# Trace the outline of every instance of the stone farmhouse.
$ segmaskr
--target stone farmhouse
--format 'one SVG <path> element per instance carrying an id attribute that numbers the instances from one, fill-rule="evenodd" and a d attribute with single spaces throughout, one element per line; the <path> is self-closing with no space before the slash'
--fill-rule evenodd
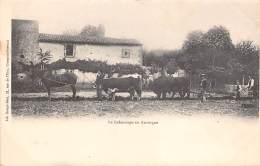
<path id="1" fill-rule="evenodd" d="M 80 59 L 90 59 L 94 60 L 107 61 L 108 64 L 124 63 L 131 64 L 135 64 L 142 65 L 142 44 L 136 40 L 132 39 L 125 39 L 105 37 L 75 36 L 70 35 L 50 34 L 39 33 L 39 26 L 37 21 L 31 20 L 22 20 L 12 19 L 12 58 L 20 58 L 20 56 L 24 56 L 30 60 L 34 61 L 38 50 L 40 48 L 44 51 L 50 51 L 53 56 L 52 62 L 61 59 L 65 58 L 69 61 L 74 61 Z"/>
<path id="2" fill-rule="evenodd" d="M 142 53 L 142 44 L 134 39 L 124 39 L 98 36 L 96 37 L 90 36 L 51 34 L 39 33 L 39 25 L 37 21 L 33 20 L 26 20 L 12 19 L 12 61 L 16 68 L 21 70 L 21 66 L 17 63 L 17 59 L 22 58 L 26 58 L 34 62 L 35 62 L 37 58 L 36 55 L 40 47 L 43 52 L 49 51 L 53 56 L 50 62 L 54 62 L 60 59 L 64 58 L 68 61 L 72 62 L 78 60 L 90 59 L 93 60 L 105 61 L 109 64 L 123 63 L 127 64 L 142 65 L 143 58 Z M 87 79 L 91 79 L 95 76 L 85 75 L 88 73 L 82 73 L 79 71 L 74 71 L 79 77 L 79 82 L 83 82 Z"/>
<path id="3" fill-rule="evenodd" d="M 54 55 L 52 61 L 56 61 L 64 58 L 68 61 L 82 60 L 87 59 L 105 61 L 109 64 L 123 63 L 132 64 L 137 64 L 142 65 L 142 45 L 135 40 L 126 39 L 122 39 L 103 37 L 104 38 L 98 37 L 90 37 L 72 36 L 60 35 L 48 34 L 44 34 L 40 33 L 38 41 L 39 41 L 39 47 L 44 51 L 50 51 Z"/>

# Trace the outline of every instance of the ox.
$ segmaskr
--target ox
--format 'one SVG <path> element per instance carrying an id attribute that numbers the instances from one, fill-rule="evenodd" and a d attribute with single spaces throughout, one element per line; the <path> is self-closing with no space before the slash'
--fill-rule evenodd
<path id="1" fill-rule="evenodd" d="M 130 95 L 130 99 L 132 100 L 134 99 L 134 95 L 137 94 L 137 100 L 139 100 L 141 99 L 142 87 L 142 81 L 140 77 L 136 78 L 132 77 L 123 77 L 119 78 L 103 78 L 100 80 L 98 81 L 97 79 L 98 84 L 97 87 L 101 87 L 97 89 L 97 91 L 101 90 L 105 91 L 109 95 L 112 100 L 115 100 L 115 93 L 122 92 L 128 92 Z M 98 97 L 100 100 L 102 96 L 100 96 L 101 94 L 102 93 L 98 92 Z"/>
<path id="2" fill-rule="evenodd" d="M 51 95 L 50 91 L 52 87 L 59 87 L 63 86 L 68 85 L 71 87 L 73 93 L 72 97 L 75 98 L 76 94 L 76 90 L 75 85 L 77 81 L 77 77 L 74 73 L 66 72 L 62 74 L 53 74 L 50 70 L 42 69 L 38 69 L 37 65 L 34 65 L 30 60 L 30 65 L 27 65 L 22 62 L 19 61 L 19 62 L 25 69 L 29 70 L 29 74 L 28 74 L 33 80 L 36 76 L 37 77 L 41 79 L 41 81 L 47 90 L 48 94 L 49 100 L 51 100 Z"/>
<path id="3" fill-rule="evenodd" d="M 161 98 L 165 99 L 167 93 L 172 93 L 172 99 L 176 93 L 177 91 L 182 99 L 185 95 L 186 94 L 188 98 L 190 95 L 190 82 L 188 78 L 182 77 L 177 77 L 177 78 L 165 76 L 160 76 L 160 77 L 156 79 L 150 84 L 150 88 L 153 92 L 157 94 L 157 98 Z"/>

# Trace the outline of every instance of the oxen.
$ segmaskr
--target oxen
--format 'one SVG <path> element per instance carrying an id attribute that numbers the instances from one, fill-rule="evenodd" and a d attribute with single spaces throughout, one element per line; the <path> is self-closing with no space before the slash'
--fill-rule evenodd
<path id="1" fill-rule="evenodd" d="M 139 76 L 139 78 L 129 77 L 123 77 L 119 78 L 104 78 L 100 81 L 101 87 L 101 89 L 105 91 L 108 95 L 109 94 L 113 101 L 115 98 L 115 93 L 122 92 L 128 92 L 130 95 L 130 99 L 132 100 L 134 99 L 134 95 L 137 94 L 137 100 L 139 100 L 141 99 L 142 87 L 142 80 Z M 101 97 L 99 96 L 98 96 L 99 98 Z"/>
<path id="2" fill-rule="evenodd" d="M 190 82 L 188 78 L 184 77 L 175 77 L 164 76 L 160 76 L 160 77 L 156 79 L 152 82 L 150 84 L 150 88 L 153 92 L 157 94 L 157 98 L 161 98 L 165 99 L 167 93 L 172 93 L 172 99 L 176 93 L 177 91 L 182 99 L 183 98 L 184 98 L 186 93 L 187 98 L 188 97 L 190 96 Z"/>

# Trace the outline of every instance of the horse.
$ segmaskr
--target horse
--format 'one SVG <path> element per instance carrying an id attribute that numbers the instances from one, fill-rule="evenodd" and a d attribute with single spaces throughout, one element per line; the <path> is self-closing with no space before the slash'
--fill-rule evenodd
<path id="1" fill-rule="evenodd" d="M 44 69 L 40 69 L 30 61 L 30 65 L 26 65 L 26 64 L 20 62 L 20 64 L 30 70 L 30 75 L 32 79 L 36 77 L 40 78 L 41 81 L 45 87 L 47 91 L 49 100 L 51 100 L 51 88 L 54 87 L 61 87 L 67 85 L 68 85 L 71 87 L 73 95 L 72 94 L 72 98 L 75 98 L 76 94 L 76 88 L 75 86 L 77 82 L 77 77 L 74 73 L 68 72 L 66 72 L 62 74 L 54 74 L 49 70 Z"/>

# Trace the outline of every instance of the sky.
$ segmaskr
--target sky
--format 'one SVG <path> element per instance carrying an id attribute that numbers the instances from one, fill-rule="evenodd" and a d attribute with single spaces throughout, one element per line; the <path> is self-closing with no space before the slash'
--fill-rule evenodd
<path id="1" fill-rule="evenodd" d="M 144 48 L 149 50 L 154 49 L 180 49 L 188 33 L 194 30 L 201 30 L 205 32 L 215 25 L 221 25 L 227 28 L 230 32 L 234 44 L 242 40 L 252 40 L 258 45 L 260 45 L 260 0 L 170 0 L 93 0 L 11 0 L 12 18 L 21 19 L 31 19 L 39 21 L 39 28 L 41 33 L 61 33 L 68 30 L 80 30 L 83 26 L 88 24 L 95 25 L 104 24 L 106 31 L 106 36 L 120 38 L 132 38 L 136 39 L 142 43 Z"/>

